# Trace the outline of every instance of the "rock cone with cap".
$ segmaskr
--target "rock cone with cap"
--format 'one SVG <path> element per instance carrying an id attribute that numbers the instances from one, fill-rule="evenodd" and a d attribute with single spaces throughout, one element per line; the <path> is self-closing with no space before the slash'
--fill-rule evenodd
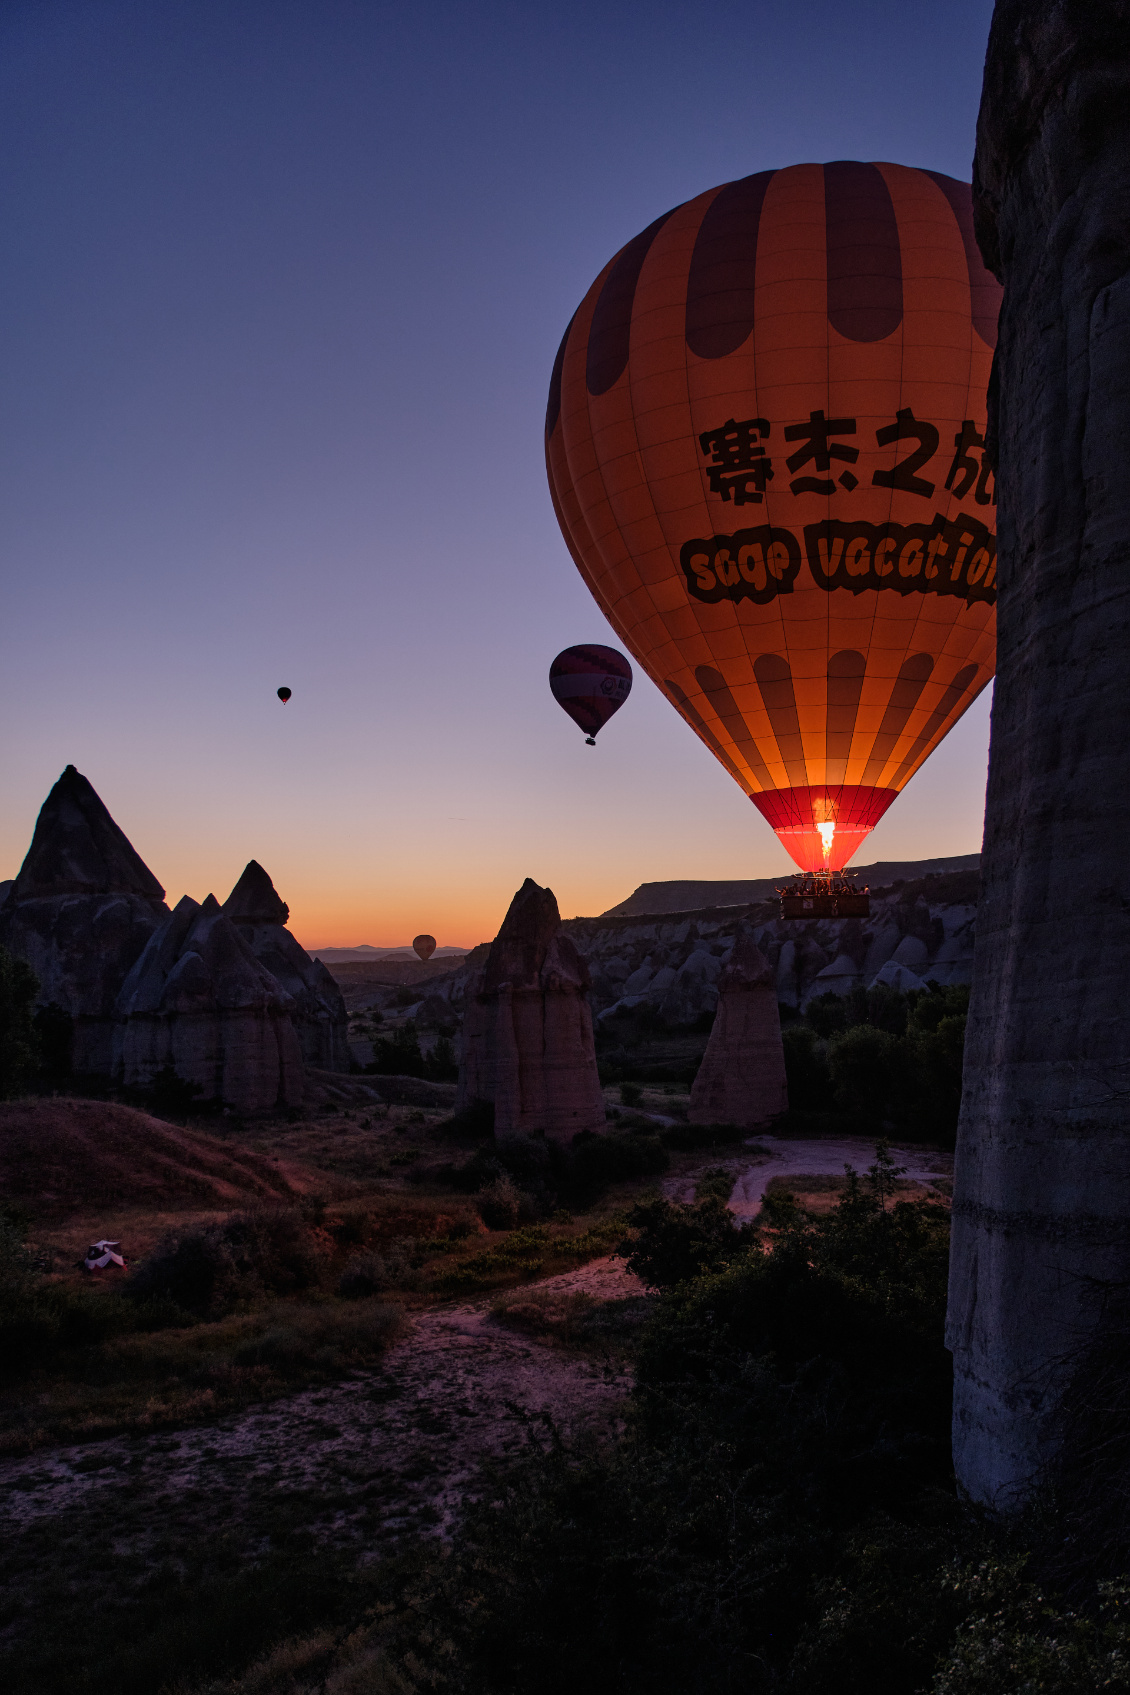
<path id="1" fill-rule="evenodd" d="M 583 1131 L 604 1131 L 606 1114 L 597 1070 L 591 1012 L 586 998 L 589 972 L 569 937 L 562 934 L 558 905 L 552 892 L 527 879 L 514 898 L 482 969 L 469 982 L 466 994 L 458 1102 L 461 1111 L 485 1101 L 493 1106 L 496 1138 L 539 1132 L 561 1141 Z"/>
<path id="2" fill-rule="evenodd" d="M 348 1042 L 348 1016 L 340 988 L 324 965 L 310 957 L 286 927 L 289 911 L 265 869 L 255 859 L 250 860 L 222 908 L 256 958 L 290 996 L 294 1007 L 293 1016 L 305 1062 L 315 1068 L 348 1072 L 351 1064 Z"/>
<path id="3" fill-rule="evenodd" d="M 718 1001 L 709 1042 L 691 1091 L 688 1116 L 692 1123 L 735 1124 L 752 1130 L 764 1126 L 788 1106 L 782 1037 L 774 973 L 750 934 L 744 930 L 737 938 L 728 964 L 718 978 Z"/>
<path id="4" fill-rule="evenodd" d="M 130 844 L 87 779 L 69 764 L 50 792 L 40 812 L 30 848 L 0 910 L 0 944 L 29 963 L 39 980 L 39 1004 L 55 1003 L 74 1020 L 73 1068 L 78 1072 L 109 1073 L 113 1063 L 115 1001 L 125 977 L 168 912 L 161 885 Z"/>

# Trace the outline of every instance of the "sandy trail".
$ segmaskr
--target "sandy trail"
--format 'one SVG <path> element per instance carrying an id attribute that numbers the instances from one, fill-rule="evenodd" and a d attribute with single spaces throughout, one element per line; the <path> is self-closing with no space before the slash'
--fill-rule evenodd
<path id="1" fill-rule="evenodd" d="M 862 1175 L 875 1160 L 875 1141 L 851 1138 L 831 1140 L 793 1139 L 764 1135 L 751 1139 L 752 1146 L 735 1155 L 720 1158 L 710 1163 L 736 1171 L 736 1183 L 729 1202 L 730 1209 L 743 1221 L 756 1215 L 769 1182 L 779 1176 L 843 1175 L 845 1165 L 850 1164 Z M 905 1167 L 905 1178 L 928 1184 L 940 1177 L 952 1177 L 953 1155 L 920 1147 L 891 1147 L 889 1151 L 897 1167 Z M 699 1170 L 665 1182 L 664 1191 L 670 1198 L 685 1202 L 692 1201 Z"/>
<path id="2" fill-rule="evenodd" d="M 548 1414 L 565 1434 L 611 1423 L 631 1381 L 622 1364 L 608 1365 L 517 1334 L 492 1320 L 487 1305 L 477 1303 L 419 1313 L 410 1334 L 389 1352 L 381 1368 L 200 1427 L 142 1437 L 127 1436 L 42 1452 L 0 1466 L 0 1522 L 10 1529 L 95 1506 L 107 1525 L 142 1531 L 137 1504 L 150 1503 L 159 1517 L 173 1510 L 181 1523 L 250 1525 L 266 1497 L 304 1497 L 319 1505 L 307 1525 L 340 1540 L 363 1534 L 376 1552 L 387 1552 L 405 1532 L 446 1535 L 483 1460 L 502 1460 L 525 1445 L 527 1422 Z M 586 1292 L 602 1300 L 639 1294 L 642 1286 L 618 1261 L 604 1259 L 544 1281 L 539 1287 Z"/>
<path id="3" fill-rule="evenodd" d="M 529 1424 L 550 1417 L 566 1436 L 613 1427 L 632 1378 L 622 1359 L 602 1361 L 511 1330 L 491 1318 L 488 1299 L 418 1313 L 410 1333 L 390 1350 L 380 1368 L 225 1418 L 211 1425 L 78 1444 L 0 1463 L 0 1523 L 9 1535 L 57 1520 L 94 1515 L 124 1547 L 158 1543 L 172 1515 L 180 1530 L 238 1527 L 250 1536 L 270 1512 L 293 1510 L 307 1530 L 331 1540 L 359 1543 L 373 1557 L 391 1551 L 405 1535 L 448 1535 L 485 1461 L 501 1461 L 527 1444 Z M 692 1200 L 696 1178 L 707 1165 L 725 1165 L 737 1174 L 730 1208 L 741 1218 L 754 1216 L 771 1177 L 842 1173 L 845 1162 L 863 1172 L 874 1158 L 874 1145 L 863 1140 L 792 1140 L 766 1136 L 729 1157 L 717 1157 L 664 1186 L 673 1199 Z M 561 1296 L 583 1291 L 601 1302 L 638 1296 L 643 1287 L 619 1261 L 605 1257 L 531 1286 Z M 890 1150 L 909 1177 L 927 1181 L 952 1171 L 952 1157 L 919 1149 Z"/>

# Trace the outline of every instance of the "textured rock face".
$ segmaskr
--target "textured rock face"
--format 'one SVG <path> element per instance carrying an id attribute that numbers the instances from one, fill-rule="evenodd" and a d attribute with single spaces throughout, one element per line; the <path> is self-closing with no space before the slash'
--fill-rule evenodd
<path id="1" fill-rule="evenodd" d="M 39 1005 L 54 1002 L 73 1016 L 75 1033 L 73 1064 L 77 1072 L 109 1073 L 113 1059 L 115 1001 L 124 978 L 167 913 L 163 889 L 119 829 L 89 782 L 69 765 L 48 795 L 39 815 L 29 851 L 0 911 L 0 943 L 30 964 L 40 981 Z"/>
<path id="2" fill-rule="evenodd" d="M 581 1131 L 604 1131 L 605 1111 L 597 1072 L 591 1014 L 585 996 L 590 974 L 572 942 L 560 932 L 560 917 L 554 894 L 527 879 L 515 897 L 483 967 L 469 980 L 466 991 L 458 1102 L 461 1111 L 478 1101 L 494 1103 L 496 1137 L 535 1132 L 563 1140 Z"/>
<path id="3" fill-rule="evenodd" d="M 260 963 L 211 894 L 201 906 L 186 895 L 151 938 L 122 987 L 116 1008 L 119 1017 L 117 1070 L 125 1086 L 148 1087 L 161 1069 L 170 1065 L 182 1080 L 199 1085 L 204 1099 L 220 1099 L 242 1113 L 258 1113 L 301 1102 L 304 1089 L 302 1057 L 291 1016 L 292 1002 L 270 972 Z"/>
<path id="4" fill-rule="evenodd" d="M 324 965 L 309 956 L 286 927 L 290 909 L 278 895 L 267 872 L 253 859 L 248 864 L 222 909 L 261 964 L 269 971 L 293 1001 L 293 1016 L 304 1059 L 311 1067 L 348 1072 L 351 1064 L 348 1040 L 348 1016 L 340 989 Z"/>
<path id="5" fill-rule="evenodd" d="M 735 943 L 728 966 L 718 978 L 718 1005 L 708 1045 L 691 1091 L 688 1117 L 692 1123 L 731 1123 L 752 1129 L 766 1124 L 788 1105 L 782 1038 L 774 973 L 749 933 L 741 933 Z"/>
<path id="6" fill-rule="evenodd" d="M 1098 1319 L 1097 1280 L 1130 1278 L 1130 1032 L 1125 991 L 1130 936 L 1130 476 L 1130 5 L 1102 0 L 1018 4 L 997 5 L 988 52 L 974 176 L 977 227 L 983 253 L 1005 284 L 995 378 L 999 484 L 999 645 L 973 992 L 957 1162 L 948 1336 L 955 1363 L 954 1445 L 959 1479 L 975 1498 L 1005 1506 L 1024 1499 L 1050 1452 L 1049 1418 L 1071 1363 Z"/>

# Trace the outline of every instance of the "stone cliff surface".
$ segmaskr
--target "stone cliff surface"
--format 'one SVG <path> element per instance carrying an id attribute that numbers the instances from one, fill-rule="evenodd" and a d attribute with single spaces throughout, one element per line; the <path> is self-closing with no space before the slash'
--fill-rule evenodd
<path id="1" fill-rule="evenodd" d="M 249 862 L 222 909 L 254 954 L 289 995 L 293 1003 L 293 1016 L 305 1062 L 319 1069 L 349 1072 L 351 1064 L 348 1040 L 348 1017 L 341 989 L 323 963 L 310 957 L 286 927 L 290 909 L 277 893 L 268 874 L 255 860 Z"/>
<path id="2" fill-rule="evenodd" d="M 458 1099 L 460 1111 L 482 1102 L 493 1104 L 496 1138 L 537 1131 L 564 1140 L 582 1131 L 604 1131 L 605 1111 L 597 1070 L 591 1013 L 586 997 L 590 974 L 570 939 L 561 932 L 560 914 L 552 892 L 527 879 L 516 895 L 483 964 L 465 980 L 463 999 L 464 1016 Z"/>
<path id="3" fill-rule="evenodd" d="M 114 1004 L 123 980 L 159 924 L 169 915 L 162 888 L 114 821 L 88 780 L 69 765 L 51 790 L 39 814 L 29 850 L 0 910 L 0 944 L 30 964 L 40 982 L 38 1005 L 56 1004 L 74 1018 L 73 1067 L 78 1073 L 109 1073 L 113 1062 Z"/>
<path id="4" fill-rule="evenodd" d="M 302 1056 L 291 1015 L 294 1004 L 273 975 L 257 958 L 211 894 L 201 905 L 186 895 L 151 938 L 121 988 L 116 1009 L 119 1020 L 116 1072 L 126 1087 L 148 1088 L 161 1070 L 170 1066 L 181 1080 L 199 1087 L 203 1100 L 217 1099 L 242 1113 L 259 1113 L 300 1103 L 304 1088 Z"/>
<path id="5" fill-rule="evenodd" d="M 765 1125 L 788 1108 L 784 1055 L 774 973 L 748 931 L 737 934 L 727 967 L 719 974 L 717 1008 L 706 1051 L 691 1090 L 688 1117 L 693 1124 L 735 1124 L 752 1130 Z"/>
<path id="6" fill-rule="evenodd" d="M 1102 1285 L 1130 1279 L 1130 1027 L 1125 1006 L 1130 930 L 1130 480 L 1130 4 L 1110 0 L 1004 1 L 996 7 L 989 44 L 974 169 L 975 216 L 982 252 L 1005 285 L 989 418 L 999 463 L 998 656 L 974 979 L 957 1158 L 948 1337 L 955 1363 L 954 1454 L 960 1482 L 979 1500 L 1007 1506 L 1028 1496 L 1052 1450 L 1052 1418 L 1062 1386 L 1099 1319 Z"/>

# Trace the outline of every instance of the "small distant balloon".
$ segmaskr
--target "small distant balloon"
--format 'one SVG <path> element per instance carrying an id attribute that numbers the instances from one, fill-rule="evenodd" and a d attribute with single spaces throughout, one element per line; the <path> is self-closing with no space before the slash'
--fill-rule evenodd
<path id="1" fill-rule="evenodd" d="M 436 949 L 436 940 L 432 935 L 422 934 L 415 937 L 412 944 L 414 950 L 420 959 L 426 962 Z"/>
<path id="2" fill-rule="evenodd" d="M 277 691 L 278 698 L 285 704 L 291 697 L 292 692 L 290 688 L 286 687 L 280 687 Z"/>
<path id="3" fill-rule="evenodd" d="M 628 660 L 616 650 L 598 644 L 570 647 L 560 653 L 552 663 L 549 675 L 550 687 L 556 701 L 585 734 L 587 745 L 595 746 L 595 736 L 626 700 L 631 689 L 633 674 Z"/>

